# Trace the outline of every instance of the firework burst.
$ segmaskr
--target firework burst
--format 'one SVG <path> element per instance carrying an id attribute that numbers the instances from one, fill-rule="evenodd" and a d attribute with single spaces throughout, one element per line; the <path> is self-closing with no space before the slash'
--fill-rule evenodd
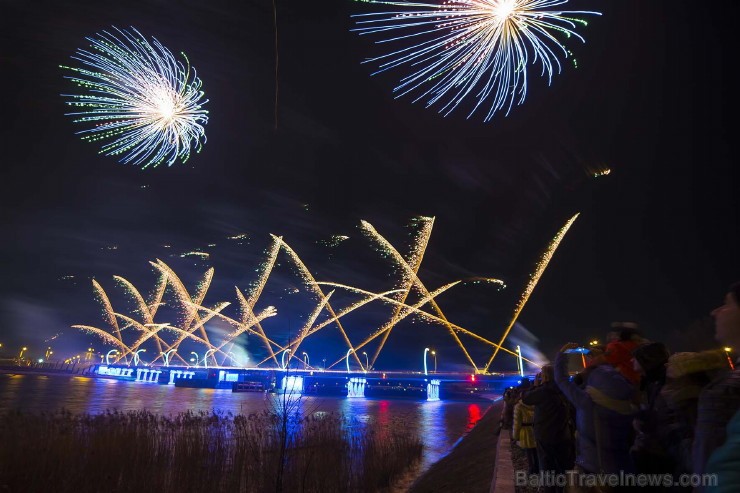
<path id="1" fill-rule="evenodd" d="M 198 153 L 206 139 L 204 127 L 208 119 L 201 82 L 183 52 L 184 63 L 177 61 L 171 52 L 155 39 L 150 44 L 135 28 L 130 31 L 114 28 L 115 33 L 104 31 L 93 38 L 86 38 L 90 43 L 90 50 L 78 49 L 73 59 L 81 63 L 79 67 L 60 66 L 73 74 L 64 76 L 82 89 L 83 94 L 64 95 L 66 102 L 74 111 L 66 114 L 75 117 L 74 122 L 84 124 L 87 128 L 78 132 L 84 140 L 102 143 L 101 154 L 120 156 L 120 162 L 144 167 L 155 166 L 165 162 L 169 167 L 178 160 L 185 162 L 190 156 L 192 147 Z"/>
<path id="2" fill-rule="evenodd" d="M 355 15 L 357 27 L 353 30 L 362 34 L 378 34 L 385 37 L 376 43 L 408 43 L 383 55 L 365 60 L 380 65 L 375 74 L 403 66 L 411 69 L 411 74 L 403 77 L 394 90 L 398 97 L 414 92 L 415 101 L 426 100 L 426 106 L 441 105 L 439 112 L 446 116 L 468 97 L 476 100 L 468 118 L 481 107 L 488 108 L 483 121 L 490 121 L 496 112 L 503 111 L 508 115 L 513 105 L 523 103 L 527 95 L 528 66 L 541 64 L 541 74 L 551 83 L 553 74 L 560 73 L 562 67 L 559 57 L 567 58 L 570 52 L 556 36 L 583 38 L 575 32 L 577 24 L 585 25 L 586 21 L 569 16 L 586 14 L 601 15 L 597 12 L 556 10 L 569 0 L 446 0 L 437 4 L 414 2 L 371 0 L 367 3 L 388 5 L 395 8 L 391 11 Z"/>

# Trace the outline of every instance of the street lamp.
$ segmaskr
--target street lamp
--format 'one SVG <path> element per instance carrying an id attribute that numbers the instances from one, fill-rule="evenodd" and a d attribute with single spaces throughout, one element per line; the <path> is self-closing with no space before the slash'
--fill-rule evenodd
<path id="1" fill-rule="evenodd" d="M 210 349 L 205 352 L 203 360 L 204 366 L 204 368 L 208 368 L 207 364 L 207 360 L 209 353 L 213 353 L 217 350 L 215 349 Z"/>
<path id="2" fill-rule="evenodd" d="M 172 353 L 177 351 L 177 349 L 171 349 L 167 351 L 160 353 L 163 356 L 164 366 L 167 367 L 169 366 L 169 360 L 170 356 Z"/>
<path id="3" fill-rule="evenodd" d="M 424 351 L 423 357 L 424 369 L 424 374 L 426 375 L 428 374 L 427 369 L 427 354 L 430 350 L 429 348 L 425 348 Z"/>
<path id="4" fill-rule="evenodd" d="M 326 371 L 326 358 L 324 358 L 322 359 L 323 365 L 323 370 Z"/>
<path id="5" fill-rule="evenodd" d="M 436 375 L 437 371 L 437 363 L 436 352 L 437 351 L 433 350 L 430 352 L 434 359 L 434 372 Z"/>
<path id="6" fill-rule="evenodd" d="M 520 377 L 524 377 L 523 361 L 521 352 L 521 348 L 518 344 L 516 350 L 518 357 L 518 364 L 520 375 Z"/>
<path id="7" fill-rule="evenodd" d="M 282 352 L 281 361 L 281 365 L 282 369 L 286 369 L 285 357 L 286 355 L 292 351 L 290 349 L 286 349 Z"/>
<path id="8" fill-rule="evenodd" d="M 200 359 L 198 354 L 196 352 L 192 351 L 189 353 L 195 356 L 195 366 L 197 369 L 199 360 Z"/>
<path id="9" fill-rule="evenodd" d="M 367 372 L 369 368 L 369 362 L 367 353 L 364 350 L 362 354 L 365 356 L 366 362 L 366 363 L 364 371 Z"/>
<path id="10" fill-rule="evenodd" d="M 27 347 L 22 347 L 21 351 L 19 355 L 18 361 L 18 365 L 20 366 L 22 361 L 23 355 L 24 352 L 27 351 Z"/>
<path id="11" fill-rule="evenodd" d="M 140 360 L 139 355 L 140 352 L 146 352 L 146 349 L 141 349 L 134 352 L 134 365 L 137 366 L 138 366 Z"/>
<path id="12" fill-rule="evenodd" d="M 347 372 L 350 373 L 349 360 L 349 356 L 352 351 L 355 349 L 351 348 L 347 351 L 346 358 L 346 362 Z"/>
<path id="13" fill-rule="evenodd" d="M 304 351 L 302 354 L 304 358 L 304 370 L 306 369 L 309 364 L 309 358 L 308 354 Z"/>
<path id="14" fill-rule="evenodd" d="M 106 360 L 106 365 L 110 365 L 110 355 L 114 353 L 118 353 L 120 352 L 116 349 L 111 349 L 113 350 L 108 351 L 105 358 Z"/>
<path id="15" fill-rule="evenodd" d="M 731 351 L 732 353 L 732 348 L 728 347 L 725 347 L 724 350 L 725 351 L 728 362 L 732 370 L 734 371 L 735 367 L 735 366 L 730 356 Z"/>

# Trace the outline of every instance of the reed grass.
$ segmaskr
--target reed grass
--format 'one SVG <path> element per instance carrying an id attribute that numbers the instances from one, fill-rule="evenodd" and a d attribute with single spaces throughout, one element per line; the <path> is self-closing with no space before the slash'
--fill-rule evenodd
<path id="1" fill-rule="evenodd" d="M 385 491 L 421 457 L 422 445 L 420 439 L 402 430 L 349 420 L 337 414 L 287 415 L 272 411 L 247 415 L 234 415 L 221 413 L 188 412 L 173 416 L 156 415 L 147 411 L 125 412 L 111 411 L 96 415 L 61 412 L 38 414 L 12 412 L 0 415 L 0 491 L 21 492 L 51 491 L 80 493 L 105 491 L 146 493 L 189 492 L 366 492 Z"/>

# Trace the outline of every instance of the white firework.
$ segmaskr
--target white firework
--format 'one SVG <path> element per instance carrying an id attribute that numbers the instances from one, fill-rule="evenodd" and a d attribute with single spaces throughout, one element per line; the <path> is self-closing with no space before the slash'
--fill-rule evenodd
<path id="1" fill-rule="evenodd" d="M 208 111 L 201 107 L 206 103 L 201 81 L 183 52 L 184 63 L 176 60 L 172 53 L 155 38 L 151 44 L 133 27 L 130 31 L 114 28 L 115 34 L 105 31 L 87 39 L 90 43 L 90 50 L 79 49 L 72 58 L 80 62 L 80 67 L 60 66 L 74 73 L 65 77 L 84 90 L 83 94 L 64 94 L 67 104 L 76 111 L 66 114 L 75 117 L 74 122 L 88 125 L 86 129 L 79 131 L 83 139 L 92 142 L 101 141 L 101 154 L 120 156 L 120 162 L 144 167 L 155 166 L 165 162 L 169 167 L 178 160 L 186 162 L 193 148 L 198 153 L 206 141 L 204 125 L 208 122 Z"/>
<path id="2" fill-rule="evenodd" d="M 597 12 L 555 10 L 569 0 L 448 0 L 438 3 L 370 0 L 366 3 L 394 6 L 396 10 L 355 15 L 357 27 L 354 31 L 364 34 L 380 34 L 386 37 L 376 43 L 409 43 L 383 55 L 365 61 L 379 63 L 378 73 L 402 66 L 408 67 L 411 71 L 394 89 L 398 97 L 415 92 L 415 101 L 426 99 L 427 107 L 441 103 L 440 113 L 447 115 L 469 97 L 477 99 L 468 118 L 482 105 L 489 107 L 483 121 L 490 121 L 496 112 L 505 110 L 508 115 L 514 103 L 522 104 L 526 98 L 528 65 L 540 63 L 542 76 L 547 76 L 549 85 L 554 73 L 562 71 L 559 56 L 567 57 L 570 53 L 555 35 L 584 39 L 575 32 L 576 24 L 587 24 L 583 20 L 568 16 L 583 14 L 601 15 Z"/>

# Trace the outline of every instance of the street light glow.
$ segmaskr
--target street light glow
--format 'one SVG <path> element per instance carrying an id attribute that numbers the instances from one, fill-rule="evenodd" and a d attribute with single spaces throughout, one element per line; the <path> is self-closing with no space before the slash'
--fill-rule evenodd
<path id="1" fill-rule="evenodd" d="M 108 352 L 106 355 L 106 364 L 109 365 L 110 363 L 109 359 L 110 359 L 111 354 L 118 353 L 120 352 L 117 349 L 113 349 L 109 351 Z M 76 357 L 79 358 L 79 356 Z"/>
<path id="2" fill-rule="evenodd" d="M 288 368 L 286 367 L 285 358 L 286 354 L 290 353 L 292 351 L 289 349 L 285 349 L 282 354 L 281 359 L 281 365 L 283 369 L 284 369 Z M 288 365 L 289 363 L 291 361 L 288 361 Z"/>
<path id="3" fill-rule="evenodd" d="M 346 361 L 347 373 L 350 373 L 349 359 L 349 355 L 355 350 L 352 348 L 351 348 L 347 351 L 346 357 Z"/>

